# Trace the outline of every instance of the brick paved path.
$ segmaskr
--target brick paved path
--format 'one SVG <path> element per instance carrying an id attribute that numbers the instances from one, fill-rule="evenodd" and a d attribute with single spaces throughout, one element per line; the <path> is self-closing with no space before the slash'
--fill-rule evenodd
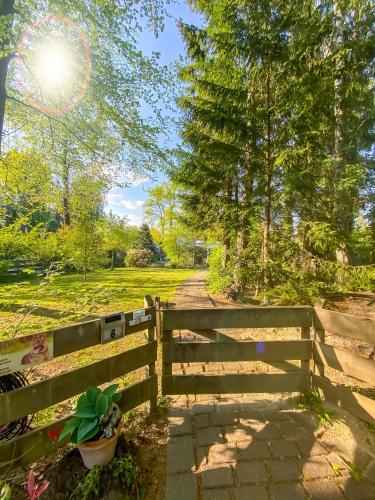
<path id="1" fill-rule="evenodd" d="M 184 396 L 174 398 L 169 414 L 169 438 L 167 450 L 167 467 L 166 500 L 297 500 L 301 499 L 338 500 L 375 500 L 375 463 L 375 446 L 356 443 L 354 426 L 365 425 L 344 412 L 345 425 L 341 420 L 328 428 L 319 425 L 316 417 L 308 411 L 294 409 L 286 399 L 291 395 L 254 395 L 210 395 L 202 397 Z M 212 307 L 216 305 L 215 300 L 209 297 L 204 286 L 205 273 L 200 273 L 183 284 L 174 299 L 178 307 Z M 198 373 L 206 370 L 216 373 L 245 371 L 248 367 L 238 363 L 214 364 L 176 366 L 175 373 Z M 220 332 L 206 333 L 204 337 L 192 332 L 178 332 L 180 340 L 221 340 L 220 335 L 229 340 L 234 340 L 231 331 L 226 330 L 224 334 Z M 342 459 L 354 461 L 357 468 L 368 475 L 372 480 L 363 477 L 358 483 L 353 479 Z"/>

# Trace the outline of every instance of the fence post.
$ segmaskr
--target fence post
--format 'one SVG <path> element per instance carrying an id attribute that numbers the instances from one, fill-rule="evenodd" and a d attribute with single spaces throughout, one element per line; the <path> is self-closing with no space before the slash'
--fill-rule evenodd
<path id="1" fill-rule="evenodd" d="M 325 330 L 316 328 L 313 330 L 315 331 L 314 340 L 324 344 L 325 342 Z M 317 370 L 319 374 L 322 377 L 326 376 L 325 375 L 324 371 L 324 367 L 322 364 L 314 362 L 314 371 L 315 375 Z"/>
<path id="2" fill-rule="evenodd" d="M 157 414 L 157 394 L 156 394 L 150 398 L 150 414 Z M 148 365 L 148 376 L 150 377 L 156 375 L 156 366 L 155 361 Z M 155 327 L 149 327 L 148 330 L 148 342 L 153 342 L 155 339 Z M 149 296 L 144 296 L 144 307 L 150 307 L 154 305 L 153 299 Z M 156 316 L 156 308 L 155 310 L 155 318 Z"/>
<path id="3" fill-rule="evenodd" d="M 310 391 L 311 387 L 311 382 L 310 363 L 310 359 L 308 360 L 301 360 L 301 369 L 309 373 L 309 383 L 308 388 Z M 310 327 L 301 327 L 301 339 L 304 340 L 310 340 Z"/>
<path id="4" fill-rule="evenodd" d="M 171 330 L 164 330 L 161 313 L 161 308 L 160 310 L 160 333 L 161 337 L 162 347 L 163 347 L 165 346 L 163 345 L 168 343 L 173 342 L 173 331 Z M 162 364 L 162 394 L 164 395 L 166 394 L 164 381 L 164 377 L 172 375 L 172 363 L 168 363 L 164 361 L 164 357 L 163 355 Z"/>

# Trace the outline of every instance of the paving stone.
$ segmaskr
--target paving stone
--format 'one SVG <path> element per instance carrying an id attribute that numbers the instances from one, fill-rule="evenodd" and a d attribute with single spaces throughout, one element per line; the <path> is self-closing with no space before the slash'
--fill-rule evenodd
<path id="1" fill-rule="evenodd" d="M 201 366 L 189 366 L 185 368 L 185 374 L 196 374 L 203 373 L 203 367 Z"/>
<path id="2" fill-rule="evenodd" d="M 231 500 L 230 491 L 231 490 L 227 489 L 220 488 L 218 489 L 211 489 L 203 490 L 202 493 L 202 500 Z"/>
<path id="3" fill-rule="evenodd" d="M 224 368 L 222 363 L 210 362 L 209 364 L 205 365 L 205 371 L 208 372 L 222 372 Z"/>
<path id="4" fill-rule="evenodd" d="M 212 415 L 212 419 L 213 425 L 217 426 L 221 426 L 234 424 L 239 421 L 238 420 L 237 414 L 233 412 L 217 412 Z"/>
<path id="5" fill-rule="evenodd" d="M 302 456 L 324 455 L 328 453 L 326 449 L 312 436 L 305 438 L 299 439 L 296 441 L 299 448 Z"/>
<path id="6" fill-rule="evenodd" d="M 178 436 L 186 434 L 192 434 L 192 427 L 191 423 L 190 416 L 184 415 L 186 416 L 176 416 L 168 418 L 169 425 L 168 430 L 169 428 L 169 436 Z"/>
<path id="7" fill-rule="evenodd" d="M 251 409 L 240 409 L 239 413 L 240 421 L 243 420 L 247 423 L 256 423 L 264 421 L 263 413 L 259 410 Z"/>
<path id="8" fill-rule="evenodd" d="M 234 499 L 237 500 L 270 500 L 266 488 L 262 486 L 245 486 L 243 487 L 233 489 Z M 282 499 L 285 500 L 287 499 Z"/>
<path id="9" fill-rule="evenodd" d="M 196 431 L 196 443 L 198 446 L 211 445 L 218 443 L 223 443 L 224 439 L 219 428 L 217 427 L 209 427 L 204 429 L 200 429 Z"/>
<path id="10" fill-rule="evenodd" d="M 297 457 L 299 454 L 299 450 L 296 444 L 293 440 L 280 439 L 270 440 L 269 444 L 272 456 L 276 458 L 291 457 Z"/>
<path id="11" fill-rule="evenodd" d="M 227 444 L 217 444 L 210 447 L 208 454 L 208 464 L 220 464 L 234 462 L 238 460 L 240 449 L 235 446 L 234 443 L 230 444 L 226 443 Z"/>
<path id="12" fill-rule="evenodd" d="M 307 459 L 302 465 L 302 469 L 305 479 L 313 479 L 327 477 L 334 477 L 335 474 L 329 462 L 322 456 L 312 456 Z"/>
<path id="13" fill-rule="evenodd" d="M 295 483 L 279 484 L 271 486 L 271 496 L 272 500 L 306 500 L 307 498 L 306 494 L 300 482 L 293 482 Z"/>
<path id="14" fill-rule="evenodd" d="M 194 425 L 195 429 L 202 429 L 210 426 L 210 422 L 208 416 L 208 414 L 199 414 L 194 417 Z"/>
<path id="15" fill-rule="evenodd" d="M 165 500 L 198 500 L 198 488 L 196 479 L 193 473 L 183 473 L 181 474 L 168 474 L 166 481 L 166 489 Z"/>
<path id="16" fill-rule="evenodd" d="M 268 481 L 268 477 L 266 468 L 263 462 L 259 461 L 252 461 L 248 462 L 242 462 L 238 463 L 235 467 L 235 472 L 238 480 L 240 484 L 253 484 L 264 483 Z"/>
<path id="17" fill-rule="evenodd" d="M 208 465 L 208 449 L 210 448 L 200 446 L 195 448 L 196 458 L 196 469 L 199 469 Z"/>
<path id="18" fill-rule="evenodd" d="M 207 413 L 212 413 L 216 411 L 216 408 L 214 404 L 200 403 L 193 403 L 190 409 L 191 414 L 194 415 L 202 414 Z"/>
<path id="19" fill-rule="evenodd" d="M 240 404 L 236 402 L 221 402 L 223 403 L 218 403 L 216 408 L 218 413 L 231 413 L 236 414 L 238 413 L 240 408 Z"/>
<path id="20" fill-rule="evenodd" d="M 299 480 L 302 476 L 297 460 L 289 459 L 284 460 L 271 460 L 266 463 L 268 467 L 273 480 L 277 482 L 278 481 L 292 481 Z"/>
<path id="21" fill-rule="evenodd" d="M 347 466 L 344 462 L 341 457 L 334 453 L 330 453 L 326 455 L 325 456 L 325 457 L 329 462 L 331 466 L 335 473 L 335 469 L 339 472 L 340 476 L 345 477 L 350 476 L 350 472 Z"/>
<path id="22" fill-rule="evenodd" d="M 366 479 L 363 479 L 358 483 L 351 477 L 347 479 L 343 479 L 342 484 L 343 489 L 346 497 L 350 500 L 375 500 L 375 491 L 374 484 Z"/>
<path id="23" fill-rule="evenodd" d="M 312 436 L 312 434 L 310 433 L 305 429 L 297 425 L 293 422 L 280 422 L 277 424 L 283 436 L 284 437 L 288 439 L 295 439 L 297 440 L 307 438 Z"/>
<path id="24" fill-rule="evenodd" d="M 263 417 L 264 420 L 269 421 L 281 422 L 284 421 L 290 422 L 291 420 L 288 414 L 283 412 L 279 410 L 268 410 L 266 409 L 262 411 Z"/>
<path id="25" fill-rule="evenodd" d="M 253 441 L 253 433 L 251 427 L 249 426 L 239 424 L 232 426 L 225 426 L 225 438 L 228 442 Z"/>
<path id="26" fill-rule="evenodd" d="M 305 411 L 301 412 L 292 412 L 290 413 L 290 417 L 301 427 L 305 428 L 307 430 L 312 433 L 316 431 L 319 427 L 319 424 L 315 415 L 314 415 L 310 412 Z"/>
<path id="27" fill-rule="evenodd" d="M 183 436 L 181 437 L 174 437 L 173 440 L 168 443 L 167 450 L 167 467 L 168 473 L 172 474 L 180 472 L 191 471 L 195 466 L 195 459 L 193 442 L 192 437 L 188 436 Z"/>
<path id="28" fill-rule="evenodd" d="M 254 439 L 268 440 L 272 439 L 281 438 L 282 436 L 278 427 L 273 423 L 261 423 L 257 424 L 252 424 L 251 427 L 253 431 Z"/>
<path id="29" fill-rule="evenodd" d="M 199 474 L 201 478 L 203 488 L 212 488 L 229 487 L 233 486 L 233 475 L 232 470 L 230 466 L 223 465 L 221 466 L 209 466 L 203 469 Z"/>
<path id="30" fill-rule="evenodd" d="M 319 480 L 309 481 L 304 483 L 305 489 L 311 497 L 311 500 L 322 500 L 320 499 L 329 500 L 345 500 L 338 486 L 333 479 L 317 479 Z"/>
<path id="31" fill-rule="evenodd" d="M 238 442 L 238 448 L 240 449 L 239 460 L 261 460 L 270 458 L 271 454 L 266 441 L 256 441 L 254 440 L 250 442 Z"/>

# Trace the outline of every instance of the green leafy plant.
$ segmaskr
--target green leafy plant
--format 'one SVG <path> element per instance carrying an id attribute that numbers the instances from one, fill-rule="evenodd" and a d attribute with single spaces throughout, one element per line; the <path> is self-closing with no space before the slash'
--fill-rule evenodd
<path id="1" fill-rule="evenodd" d="M 62 440 L 71 434 L 71 441 L 75 444 L 96 439 L 109 438 L 115 434 L 117 426 L 121 419 L 122 415 L 116 403 L 120 400 L 121 396 L 117 391 L 119 385 L 113 384 L 102 391 L 97 387 L 89 387 L 84 394 L 82 394 L 78 400 L 75 413 L 71 419 L 69 419 L 61 433 L 59 440 Z"/>
<path id="2" fill-rule="evenodd" d="M 360 482 L 361 478 L 362 480 L 362 475 L 360 471 L 358 469 L 357 465 L 354 461 L 350 461 L 343 458 L 343 460 L 351 475 L 356 482 Z"/>
<path id="3" fill-rule="evenodd" d="M 9 484 L 2 480 L 0 480 L 0 500 L 10 500 L 11 498 L 12 493 L 12 489 L 10 485 Z"/>
<path id="4" fill-rule="evenodd" d="M 333 465 L 332 463 L 332 468 L 335 475 L 336 476 L 338 477 L 340 474 L 340 465 L 335 463 Z"/>
<path id="5" fill-rule="evenodd" d="M 295 398 L 292 398 L 292 402 L 299 408 L 308 409 L 316 414 L 320 424 L 327 424 L 331 422 L 333 416 L 333 412 L 329 410 L 323 405 L 323 401 L 320 396 L 319 391 L 315 388 L 313 388 L 308 392 L 300 395 Z"/>
<path id="6" fill-rule="evenodd" d="M 85 475 L 83 481 L 79 483 L 72 493 L 71 498 L 79 500 L 89 500 L 95 497 L 99 497 L 100 489 L 100 483 L 104 467 L 97 465 Z"/>
<path id="7" fill-rule="evenodd" d="M 93 498 L 101 498 L 101 481 L 104 475 L 108 474 L 119 480 L 120 483 L 126 494 L 123 498 L 128 498 L 127 494 L 131 495 L 138 490 L 139 467 L 136 463 L 134 457 L 129 452 L 123 456 L 114 458 L 110 464 L 103 466 L 95 466 L 91 471 L 87 473 L 82 482 L 76 487 L 71 496 L 72 499 L 83 500 L 90 500 Z"/>

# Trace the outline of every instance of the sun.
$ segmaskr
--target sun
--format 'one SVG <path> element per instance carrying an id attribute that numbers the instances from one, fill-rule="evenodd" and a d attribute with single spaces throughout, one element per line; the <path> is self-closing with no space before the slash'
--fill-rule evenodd
<path id="1" fill-rule="evenodd" d="M 46 42 L 35 51 L 33 59 L 33 66 L 32 70 L 35 74 L 35 78 L 40 85 L 41 89 L 51 95 L 57 95 L 63 93 L 72 81 L 74 62 L 74 57 L 68 46 L 61 41 L 55 41 L 51 40 Z"/>

